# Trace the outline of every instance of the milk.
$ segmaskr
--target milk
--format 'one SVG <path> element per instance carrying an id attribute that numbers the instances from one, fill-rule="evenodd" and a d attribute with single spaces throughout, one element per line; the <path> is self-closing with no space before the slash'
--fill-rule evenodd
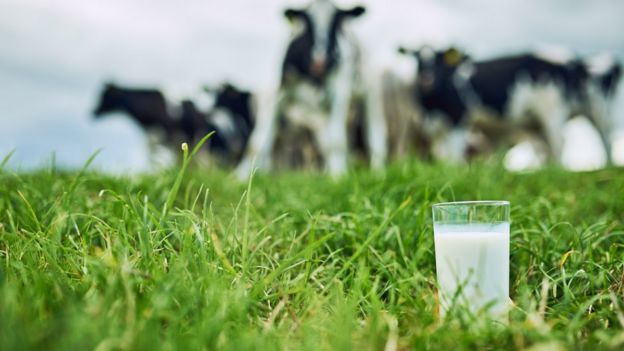
<path id="1" fill-rule="evenodd" d="M 434 224 L 434 235 L 437 276 L 441 309 L 441 315 L 454 304 L 464 306 L 475 312 L 489 304 L 488 311 L 494 316 L 503 317 L 507 309 L 509 298 L 509 223 L 500 223 L 496 224 Z"/>

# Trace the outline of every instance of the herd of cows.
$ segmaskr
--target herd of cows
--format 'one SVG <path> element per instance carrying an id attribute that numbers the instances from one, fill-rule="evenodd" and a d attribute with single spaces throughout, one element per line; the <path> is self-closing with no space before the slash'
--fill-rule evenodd
<path id="1" fill-rule="evenodd" d="M 365 65 L 365 55 L 349 28 L 350 22 L 367 11 L 361 5 L 346 10 L 338 8 L 328 0 L 314 0 L 304 9 L 286 9 L 284 15 L 299 27 L 288 45 L 283 61 L 279 88 L 267 94 L 253 94 L 228 84 L 205 92 L 214 96 L 213 108 L 201 110 L 189 99 L 174 105 L 158 90 L 134 89 L 106 84 L 94 115 L 101 116 L 110 112 L 125 112 L 161 143 L 176 148 L 183 142 L 193 143 L 209 132 L 216 131 L 207 144 L 207 151 L 223 165 L 235 168 L 240 179 L 249 176 L 254 167 L 263 170 L 301 168 L 322 169 L 333 175 L 343 174 L 354 159 L 364 160 L 373 168 L 382 167 L 388 160 L 415 153 L 442 160 L 460 162 L 529 140 L 538 140 L 546 147 L 547 158 L 553 162 L 560 161 L 564 142 L 562 128 L 569 119 L 578 115 L 586 116 L 599 133 L 606 151 L 610 155 L 612 131 L 614 124 L 611 107 L 621 75 L 621 65 L 607 54 L 585 58 L 572 55 L 554 55 L 539 53 L 504 56 L 482 61 L 473 60 L 470 55 L 454 47 L 440 49 L 427 46 L 416 49 L 400 47 L 397 53 L 413 58 L 417 66 L 416 76 L 407 84 L 389 71 L 377 76 Z"/>
<path id="2" fill-rule="evenodd" d="M 178 104 L 174 104 L 166 98 L 162 92 L 156 89 L 138 89 L 122 87 L 107 82 L 100 96 L 98 105 L 94 111 L 95 118 L 99 118 L 113 112 L 122 112 L 134 119 L 148 134 L 150 138 L 150 145 L 163 144 L 172 149 L 178 149 L 183 142 L 193 144 L 210 132 L 215 132 L 207 142 L 207 147 L 211 155 L 224 165 L 232 166 L 237 164 L 246 149 L 247 143 L 254 127 L 255 120 L 252 110 L 252 96 L 250 92 L 240 90 L 229 84 L 225 84 L 218 88 L 204 88 L 205 92 L 214 96 L 214 102 L 210 111 L 201 111 L 192 100 L 182 100 Z"/>

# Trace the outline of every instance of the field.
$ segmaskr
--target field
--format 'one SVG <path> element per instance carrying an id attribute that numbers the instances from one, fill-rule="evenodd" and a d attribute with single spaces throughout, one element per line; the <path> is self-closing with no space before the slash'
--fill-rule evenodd
<path id="1" fill-rule="evenodd" d="M 591 350 L 624 349 L 624 170 L 612 168 L 592 173 L 572 174 L 554 167 L 529 174 L 510 174 L 491 162 L 459 167 L 410 161 L 397 163 L 380 173 L 357 168 L 340 180 L 314 174 L 286 173 L 276 176 L 258 175 L 248 184 L 237 182 L 224 171 L 207 170 L 190 165 L 153 174 L 119 177 L 87 170 L 66 173 L 49 166 L 31 173 L 0 170 L 0 350 L 46 349 L 85 350 L 222 349 L 297 350 L 342 349 L 379 350 L 431 349 L 451 350 L 474 349 Z M 512 202 L 511 261 L 511 296 L 515 304 L 508 327 L 495 324 L 459 309 L 442 321 L 437 315 L 431 203 L 458 199 L 508 199 Z"/>

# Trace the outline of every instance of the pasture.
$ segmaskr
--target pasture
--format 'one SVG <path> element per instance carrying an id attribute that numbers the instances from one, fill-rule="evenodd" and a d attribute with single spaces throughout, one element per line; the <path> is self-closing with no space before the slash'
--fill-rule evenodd
<path id="1" fill-rule="evenodd" d="M 465 167 L 404 161 L 377 173 L 357 168 L 338 180 L 317 174 L 283 173 L 276 176 L 257 174 L 249 184 L 237 182 L 226 172 L 189 166 L 136 176 L 110 176 L 88 169 L 68 173 L 51 166 L 31 173 L 0 170 L 0 350 L 44 349 L 148 350 L 157 349 L 307 350 L 504 349 L 560 350 L 567 349 L 622 349 L 624 345 L 624 200 L 624 170 L 611 168 L 591 173 L 570 173 L 553 167 L 529 174 L 506 173 L 497 163 L 480 163 Z M 462 199 L 506 199 L 511 201 L 511 297 L 515 303 L 508 326 L 489 324 L 483 316 L 454 310 L 444 321 L 437 317 L 431 203 Z"/>

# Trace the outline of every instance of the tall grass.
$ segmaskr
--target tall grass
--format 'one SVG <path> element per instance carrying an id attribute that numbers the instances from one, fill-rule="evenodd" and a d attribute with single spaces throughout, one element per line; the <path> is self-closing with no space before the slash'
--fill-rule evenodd
<path id="1" fill-rule="evenodd" d="M 31 173 L 17 173 L 0 167 L 0 349 L 95 349 L 99 350 L 184 349 L 254 349 L 271 350 L 294 349 L 454 349 L 624 349 L 624 170 L 610 169 L 592 173 L 572 174 L 553 168 L 530 174 L 510 174 L 487 162 L 464 168 L 404 161 L 378 173 L 356 169 L 340 180 L 312 174 L 286 173 L 275 176 L 258 175 L 249 183 L 240 183 L 224 172 L 193 167 L 131 177 L 113 177 L 93 171 L 63 172 L 52 167 Z M 511 294 L 515 304 L 508 327 L 488 324 L 483 316 L 457 311 L 444 319 L 437 317 L 435 274 L 430 206 L 434 202 L 463 199 L 506 199 L 512 202 L 511 257 Z"/>

